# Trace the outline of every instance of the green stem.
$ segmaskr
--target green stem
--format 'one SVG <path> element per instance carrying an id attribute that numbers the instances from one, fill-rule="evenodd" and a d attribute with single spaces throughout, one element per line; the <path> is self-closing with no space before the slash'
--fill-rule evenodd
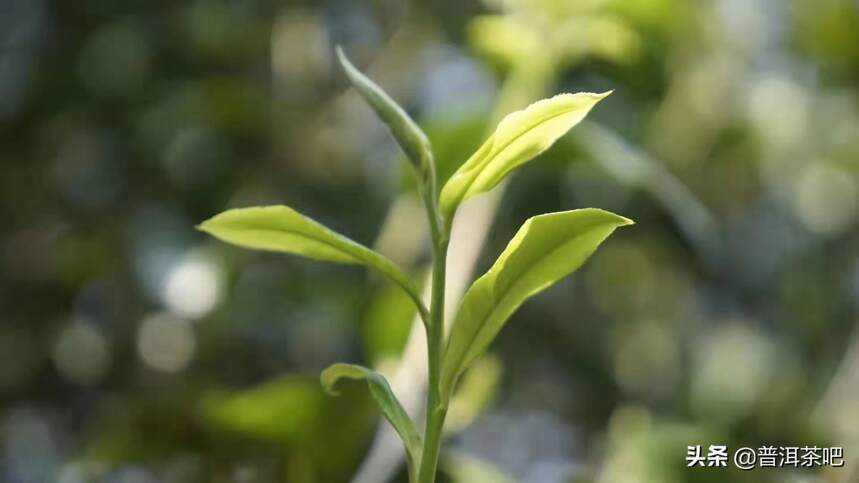
<path id="1" fill-rule="evenodd" d="M 437 260 L 439 251 L 446 252 L 447 238 L 445 227 L 439 214 L 438 206 L 437 183 L 434 162 L 430 153 L 425 155 L 429 157 L 426 163 L 428 171 L 422 174 L 418 171 L 418 187 L 419 195 L 424 204 L 430 229 L 433 248 L 433 260 Z M 434 315 L 432 306 L 427 310 L 422 300 L 416 302 L 429 339 Z M 433 279 L 432 304 L 436 302 L 435 279 L 435 268 L 434 266 Z M 441 280 L 442 288 L 444 287 L 444 280 Z M 442 310 L 444 300 L 441 296 Z M 445 246 L 440 250 L 438 249 L 441 245 Z"/>
<path id="2" fill-rule="evenodd" d="M 423 451 L 420 463 L 418 483 L 434 483 L 442 436 L 443 425 L 447 410 L 447 402 L 441 399 L 439 382 L 444 346 L 444 304 L 447 250 L 449 242 L 443 232 L 440 237 L 434 241 L 432 285 L 432 295 L 430 308 L 431 322 L 428 332 L 428 354 L 429 376 L 427 393 L 426 422 Z"/>
<path id="3" fill-rule="evenodd" d="M 433 264 L 431 301 L 429 311 L 429 322 L 425 324 L 427 339 L 429 380 L 427 390 L 426 413 L 426 423 L 423 448 L 418 471 L 418 483 L 434 483 L 442 436 L 443 425 L 447 410 L 447 402 L 442 400 L 440 393 L 440 376 L 442 359 L 444 352 L 444 315 L 447 253 L 449 240 L 449 226 L 444 223 L 439 210 L 436 171 L 431 152 L 424 152 L 422 162 L 418 171 L 420 195 L 424 203 L 431 231 Z"/>

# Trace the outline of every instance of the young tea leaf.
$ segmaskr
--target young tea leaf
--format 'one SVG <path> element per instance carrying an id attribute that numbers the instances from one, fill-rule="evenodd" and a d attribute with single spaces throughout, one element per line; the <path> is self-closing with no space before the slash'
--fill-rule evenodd
<path id="1" fill-rule="evenodd" d="M 443 215 L 450 220 L 459 204 L 468 198 L 489 190 L 496 186 L 509 172 L 548 149 L 554 142 L 582 120 L 596 103 L 611 93 L 610 92 L 600 94 L 590 93 L 562 94 L 530 104 L 526 109 L 509 114 L 500 122 L 495 131 L 484 143 L 454 174 L 443 187 L 440 198 L 440 205 Z"/>
<path id="2" fill-rule="evenodd" d="M 464 296 L 452 328 L 441 369 L 441 391 L 443 400 L 447 400 L 461 372 L 485 350 L 515 310 L 526 300 L 576 270 L 617 227 L 632 224 L 631 220 L 603 210 L 589 208 L 541 215 L 528 219 L 513 238 L 488 272 L 473 283 Z"/>
<path id="3" fill-rule="evenodd" d="M 422 443 L 421 438 L 409 417 L 393 393 L 387 381 L 381 374 L 361 366 L 349 364 L 339 363 L 331 366 L 321 373 L 321 382 L 326 391 L 333 395 L 337 395 L 334 386 L 339 379 L 346 378 L 366 381 L 370 393 L 378 405 L 384 416 L 390 423 L 403 441 L 406 451 L 407 463 L 412 480 L 416 474 L 422 450 Z"/>
<path id="4" fill-rule="evenodd" d="M 223 241 L 246 248 L 283 252 L 299 255 L 316 260 L 346 264 L 358 264 L 376 269 L 391 279 L 407 292 L 425 316 L 425 310 L 417 290 L 409 278 L 386 257 L 337 233 L 285 206 L 267 206 L 228 210 L 209 219 L 199 225 L 199 229 Z"/>
<path id="5" fill-rule="evenodd" d="M 425 134 L 404 110 L 377 85 L 360 71 L 350 62 L 341 48 L 337 47 L 336 51 L 339 60 L 351 83 L 386 125 L 419 174 L 424 180 L 434 168 L 430 142 Z"/>

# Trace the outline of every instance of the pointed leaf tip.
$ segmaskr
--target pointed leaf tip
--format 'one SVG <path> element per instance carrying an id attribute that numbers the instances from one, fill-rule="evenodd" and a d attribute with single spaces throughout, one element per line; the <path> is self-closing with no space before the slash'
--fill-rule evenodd
<path id="1" fill-rule="evenodd" d="M 565 93 L 535 102 L 526 108 L 509 114 L 499 123 L 494 132 L 484 143 L 451 177 L 442 189 L 440 197 L 441 210 L 449 220 L 460 203 L 471 197 L 492 189 L 514 169 L 532 159 L 546 150 L 558 139 L 573 127 L 582 121 L 595 104 L 609 95 L 612 91 L 601 93 L 584 92 L 575 94 Z"/>
<path id="2" fill-rule="evenodd" d="M 449 397 L 459 376 L 469 364 L 485 350 L 515 311 L 529 298 L 577 270 L 617 227 L 633 224 L 632 220 L 601 209 L 588 208 L 534 216 L 525 222 L 489 270 L 471 285 L 464 295 L 450 333 L 442 365 L 440 387 L 444 398 Z"/>

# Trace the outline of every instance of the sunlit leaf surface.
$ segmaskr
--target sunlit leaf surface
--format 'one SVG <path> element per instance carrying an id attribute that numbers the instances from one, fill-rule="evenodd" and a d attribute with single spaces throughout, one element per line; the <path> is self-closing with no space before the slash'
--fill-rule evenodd
<path id="1" fill-rule="evenodd" d="M 399 285 L 420 305 L 420 298 L 411 280 L 388 259 L 372 250 L 349 239 L 286 206 L 266 206 L 228 210 L 200 224 L 199 229 L 221 240 L 241 247 L 289 253 L 299 255 L 316 260 L 346 264 L 358 264 L 376 269 Z"/>
<path id="2" fill-rule="evenodd" d="M 563 94 L 536 102 L 523 110 L 511 113 L 502 120 L 488 140 L 455 172 L 442 189 L 440 200 L 442 212 L 449 218 L 461 202 L 473 196 L 490 190 L 515 168 L 532 159 L 547 149 L 559 138 L 584 118 L 594 105 L 610 93 L 579 93 L 575 94 Z"/>
<path id="3" fill-rule="evenodd" d="M 443 396 L 448 397 L 461 371 L 485 350 L 509 318 L 524 301 L 576 270 L 617 227 L 632 224 L 631 220 L 603 210 L 589 208 L 534 216 L 526 221 L 487 273 L 478 279 L 466 292 L 453 325 L 442 368 L 441 385 Z"/>

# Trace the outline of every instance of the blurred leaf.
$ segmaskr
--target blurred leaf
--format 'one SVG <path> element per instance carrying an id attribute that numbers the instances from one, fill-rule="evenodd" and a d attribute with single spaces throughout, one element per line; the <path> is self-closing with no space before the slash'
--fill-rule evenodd
<path id="1" fill-rule="evenodd" d="M 415 308 L 411 301 L 402 291 L 391 285 L 387 285 L 378 290 L 371 299 L 362 326 L 362 341 L 365 348 L 368 360 L 372 360 L 374 366 L 382 359 L 399 357 L 403 350 L 410 334 L 415 314 Z"/>
<path id="2" fill-rule="evenodd" d="M 516 479 L 506 473 L 501 469 L 494 465 L 481 459 L 460 453 L 458 454 L 446 454 L 443 461 L 443 468 L 453 483 L 517 483 Z"/>
<path id="3" fill-rule="evenodd" d="M 388 259 L 372 250 L 337 233 L 285 206 L 269 206 L 228 210 L 200 224 L 199 229 L 221 240 L 241 247 L 290 253 L 307 257 L 316 260 L 347 264 L 358 264 L 377 269 L 405 290 L 419 307 L 423 307 L 421 299 L 412 281 Z"/>
<path id="4" fill-rule="evenodd" d="M 691 20 L 695 11 L 694 3 L 687 0 L 606 0 L 604 7 L 604 11 L 610 12 L 619 16 L 647 35 L 651 43 L 655 43 L 670 35 L 679 29 L 685 29 L 694 28 L 694 24 Z"/>
<path id="5" fill-rule="evenodd" d="M 256 388 L 235 394 L 225 394 L 221 392 L 213 392 L 203 396 L 202 409 L 205 416 L 218 427 L 262 439 L 278 442 L 297 441 L 309 433 L 324 405 L 324 395 L 313 381 L 305 378 L 288 376 L 264 384 Z"/>
<path id="6" fill-rule="evenodd" d="M 626 22 L 616 16 L 607 14 L 582 17 L 573 17 L 559 24 L 555 30 L 552 40 L 558 52 L 564 57 L 566 62 L 574 62 L 587 55 L 603 58 L 612 62 L 623 64 L 633 61 L 641 53 L 642 45 L 642 40 L 636 31 L 629 26 Z"/>
<path id="7" fill-rule="evenodd" d="M 526 300 L 576 270 L 617 227 L 632 224 L 631 220 L 603 210 L 589 208 L 541 215 L 528 219 L 513 238 L 488 272 L 478 279 L 466 292 L 453 325 L 442 365 L 441 384 L 442 397 L 447 399 L 462 371 L 485 350 L 515 310 Z"/>
<path id="8" fill-rule="evenodd" d="M 366 380 L 370 394 L 373 396 L 383 414 L 400 436 L 405 446 L 410 476 L 415 477 L 422 449 L 422 441 L 410 418 L 393 393 L 385 378 L 380 374 L 364 367 L 350 364 L 339 363 L 331 366 L 322 372 L 321 381 L 324 388 L 333 395 L 337 394 L 333 387 L 340 378 L 347 378 L 361 380 Z"/>
<path id="9" fill-rule="evenodd" d="M 454 174 L 443 187 L 440 200 L 442 212 L 449 220 L 461 202 L 470 197 L 492 189 L 513 169 L 535 157 L 550 147 L 556 140 L 581 121 L 595 104 L 609 94 L 579 93 L 575 94 L 563 94 L 536 102 L 525 109 L 507 115 L 500 123 L 493 134 Z"/>
<path id="10" fill-rule="evenodd" d="M 218 434 L 215 440 L 219 451 L 226 458 L 245 462 L 242 458 L 255 457 L 270 451 L 287 451 L 291 464 L 301 460 L 302 471 L 313 478 L 294 478 L 298 481 L 345 481 L 349 473 L 353 470 L 373 428 L 376 414 L 368 397 L 358 392 L 336 400 L 326 398 L 317 378 L 291 375 L 281 377 L 248 389 L 235 392 L 212 390 L 203 394 L 200 406 L 201 415 L 214 428 L 230 434 Z M 257 440 L 264 445 L 253 445 Z"/>
<path id="11" fill-rule="evenodd" d="M 503 368 L 500 359 L 494 355 L 488 354 L 479 358 L 473 363 L 471 368 L 464 376 L 451 400 L 445 423 L 445 431 L 457 431 L 468 427 L 494 400 L 498 391 L 498 385 L 501 379 Z"/>
<path id="12" fill-rule="evenodd" d="M 839 0 L 830 0 L 822 2 L 793 2 L 794 11 L 792 13 L 797 44 L 805 51 L 811 54 L 825 65 L 842 69 L 851 69 L 854 74 L 859 63 L 859 44 L 855 40 L 856 32 L 859 27 L 859 9 L 854 2 Z"/>
<path id="13" fill-rule="evenodd" d="M 521 17 L 512 15 L 486 15 L 476 17 L 469 22 L 468 29 L 469 42 L 480 52 L 506 67 L 523 60 L 537 52 L 544 46 L 544 39 L 540 36 L 540 32 Z"/>
<path id="14" fill-rule="evenodd" d="M 348 59 L 342 49 L 338 46 L 337 55 L 340 62 L 352 84 L 380 118 L 389 128 L 396 141 L 404 151 L 421 178 L 425 181 L 434 169 L 432 152 L 428 138 L 407 113 L 376 84 L 357 69 Z"/>

